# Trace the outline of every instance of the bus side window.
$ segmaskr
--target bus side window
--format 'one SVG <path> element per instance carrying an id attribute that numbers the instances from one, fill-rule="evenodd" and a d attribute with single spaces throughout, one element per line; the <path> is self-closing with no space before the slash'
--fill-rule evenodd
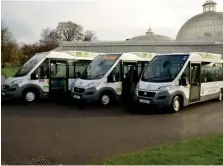
<path id="1" fill-rule="evenodd" d="M 91 62 L 87 61 L 76 61 L 75 66 L 75 78 L 79 78 L 89 64 Z"/>
<path id="2" fill-rule="evenodd" d="M 204 83 L 202 82 L 207 82 L 222 81 L 223 79 L 223 70 L 222 66 L 218 65 L 212 67 L 208 67 L 208 66 L 204 64 L 203 66 L 202 64 L 201 71 L 201 82 Z"/>
<path id="3" fill-rule="evenodd" d="M 66 64 L 58 64 L 60 63 L 56 64 L 56 77 L 66 77 Z"/>
<path id="4" fill-rule="evenodd" d="M 38 79 L 48 79 L 49 77 L 49 62 L 47 58 L 46 60 L 41 63 L 43 64 L 39 64 L 41 65 L 34 71 L 38 76 L 37 80 Z"/>
<path id="5" fill-rule="evenodd" d="M 191 66 L 191 83 L 195 85 L 199 84 L 200 82 L 200 74 L 199 76 L 200 72 L 199 73 L 200 68 L 197 66 Z"/>
<path id="6" fill-rule="evenodd" d="M 205 69 L 204 65 L 201 65 L 201 83 L 202 83 L 206 82 Z"/>
<path id="7" fill-rule="evenodd" d="M 142 70 L 142 63 L 137 63 L 138 76 L 140 77 Z"/>
<path id="8" fill-rule="evenodd" d="M 121 80 L 121 68 L 120 70 L 121 66 L 121 62 L 119 62 L 110 74 L 111 76 L 112 74 L 113 78 L 115 78 L 114 82 L 120 82 Z"/>
<path id="9" fill-rule="evenodd" d="M 190 83 L 190 69 L 189 65 L 190 67 L 189 62 L 183 73 L 182 74 L 181 78 L 186 77 L 188 81 L 189 85 Z"/>
<path id="10" fill-rule="evenodd" d="M 57 78 L 62 77 L 66 77 L 67 75 L 67 70 L 66 65 L 65 63 L 55 62 L 53 63 L 51 63 L 51 77 Z"/>
<path id="11" fill-rule="evenodd" d="M 124 65 L 123 74 L 123 75 L 125 79 L 128 73 L 128 66 Z"/>
<path id="12" fill-rule="evenodd" d="M 75 63 L 74 61 L 70 61 L 69 64 L 69 78 L 74 78 L 75 77 L 75 73 L 74 69 Z"/>

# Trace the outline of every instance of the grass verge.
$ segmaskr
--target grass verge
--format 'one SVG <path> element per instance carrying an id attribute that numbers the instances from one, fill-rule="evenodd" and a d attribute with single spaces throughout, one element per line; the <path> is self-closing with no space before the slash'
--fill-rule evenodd
<path id="1" fill-rule="evenodd" d="M 97 164 L 116 165 L 154 165 L 164 165 L 168 164 L 175 165 L 198 165 L 196 164 L 203 165 L 223 165 L 223 135 L 219 136 L 209 137 L 204 138 L 200 138 L 192 140 L 187 140 L 183 141 L 157 148 L 145 150 L 130 154 L 128 154 L 118 157 L 106 159 Z"/>
<path id="2" fill-rule="evenodd" d="M 12 69 L 12 67 L 6 67 L 1 69 L 1 74 L 5 76 L 7 78 L 12 76 L 16 73 L 19 68 L 20 67 L 16 67 Z"/>

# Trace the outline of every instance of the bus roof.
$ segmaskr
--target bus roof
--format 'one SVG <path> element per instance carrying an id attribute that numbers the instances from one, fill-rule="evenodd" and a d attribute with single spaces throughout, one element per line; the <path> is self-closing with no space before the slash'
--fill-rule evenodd
<path id="1" fill-rule="evenodd" d="M 151 60 L 155 55 L 156 57 L 157 53 L 153 53 L 143 52 L 127 52 L 129 53 L 137 55 L 142 58 L 146 60 Z"/>
<path id="2" fill-rule="evenodd" d="M 206 52 L 193 52 L 190 54 L 197 54 L 201 56 L 206 59 L 221 60 L 223 59 L 221 58 L 223 58 L 221 54 L 210 53 Z"/>
<path id="3" fill-rule="evenodd" d="M 192 61 L 205 62 L 217 62 L 221 60 L 222 60 L 222 56 L 221 54 L 217 54 L 202 52 L 194 52 L 189 54 L 192 55 L 188 58 L 191 58 L 188 60 Z"/>
<path id="4" fill-rule="evenodd" d="M 50 52 L 46 52 L 38 53 L 39 54 L 46 54 L 45 58 L 60 59 L 66 59 L 83 60 L 93 60 L 97 55 L 98 57 L 99 53 L 88 52 L 76 51 L 48 51 Z"/>
<path id="5" fill-rule="evenodd" d="M 220 54 L 209 53 L 203 52 L 192 52 L 190 53 L 175 53 L 161 54 L 157 54 L 158 56 L 167 55 L 190 55 L 188 60 L 190 61 L 197 62 L 217 62 L 221 60 L 222 60 L 222 55 Z"/>
<path id="6" fill-rule="evenodd" d="M 152 59 L 156 54 L 157 53 L 153 53 L 139 52 L 130 52 L 126 53 L 101 53 L 100 55 L 104 56 L 109 55 L 121 55 L 120 58 L 121 60 L 130 62 L 143 61 L 151 61 Z"/>
<path id="7" fill-rule="evenodd" d="M 64 52 L 77 58 L 77 59 L 81 59 L 92 60 L 101 53 L 90 52 L 82 51 L 77 51 L 69 50 L 67 51 L 62 51 Z"/>
<path id="8" fill-rule="evenodd" d="M 154 55 L 150 53 L 135 52 L 131 52 L 129 53 L 123 53 L 120 58 L 121 60 L 128 61 L 134 61 L 132 62 L 137 61 L 151 61 L 151 59 L 157 54 L 154 54 Z"/>

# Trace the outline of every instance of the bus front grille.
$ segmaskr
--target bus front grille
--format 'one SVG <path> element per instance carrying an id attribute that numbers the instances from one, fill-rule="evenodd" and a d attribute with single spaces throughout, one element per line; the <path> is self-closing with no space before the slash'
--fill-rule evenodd
<path id="1" fill-rule="evenodd" d="M 84 93 L 85 89 L 84 88 L 80 88 L 74 87 L 73 92 L 78 93 Z"/>
<path id="2" fill-rule="evenodd" d="M 150 92 L 142 91 L 138 91 L 138 95 L 142 97 L 147 97 L 152 98 L 157 94 L 154 92 Z"/>

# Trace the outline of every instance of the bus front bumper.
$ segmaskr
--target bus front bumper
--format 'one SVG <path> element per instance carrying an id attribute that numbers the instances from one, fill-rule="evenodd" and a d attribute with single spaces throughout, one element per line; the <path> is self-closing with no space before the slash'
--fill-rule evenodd
<path id="1" fill-rule="evenodd" d="M 99 97 L 99 94 L 96 88 L 88 88 L 88 89 L 76 88 L 76 90 L 74 91 L 72 91 L 72 98 L 78 100 L 80 100 L 86 102 L 97 102 Z M 81 89 L 81 92 L 78 92 L 78 90 L 79 90 Z"/>
<path id="2" fill-rule="evenodd" d="M 156 95 L 155 96 L 150 98 L 142 96 L 137 95 L 137 96 L 134 97 L 134 100 L 139 103 L 141 104 L 145 104 L 157 106 L 169 107 L 171 103 L 172 99 L 172 95 L 170 95 L 168 91 L 164 91 L 160 92 L 156 92 Z"/>
<path id="3" fill-rule="evenodd" d="M 13 85 L 9 85 L 3 84 L 1 88 L 2 89 L 1 94 L 1 96 L 3 100 L 7 100 L 19 98 L 21 97 L 22 93 L 21 89 L 17 84 Z"/>

